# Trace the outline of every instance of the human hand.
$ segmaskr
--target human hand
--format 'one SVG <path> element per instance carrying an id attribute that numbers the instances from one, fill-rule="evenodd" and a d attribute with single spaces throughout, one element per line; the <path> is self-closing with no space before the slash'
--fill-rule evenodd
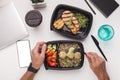
<path id="1" fill-rule="evenodd" d="M 38 42 L 32 51 L 32 67 L 36 68 L 34 69 L 39 69 L 41 66 L 44 60 L 45 56 L 46 45 L 45 42 Z"/>
<path id="2" fill-rule="evenodd" d="M 110 80 L 107 72 L 106 71 L 106 67 L 105 60 L 104 60 L 99 56 L 95 53 L 93 52 L 88 52 L 86 55 L 89 62 L 89 64 L 92 70 L 98 78 L 98 80 Z"/>

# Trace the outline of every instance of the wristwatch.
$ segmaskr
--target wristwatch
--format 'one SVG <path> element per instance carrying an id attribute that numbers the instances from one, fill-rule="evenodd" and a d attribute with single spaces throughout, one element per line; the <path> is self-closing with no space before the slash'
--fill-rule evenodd
<path id="1" fill-rule="evenodd" d="M 34 69 L 36 68 L 32 67 L 32 63 L 31 62 L 28 68 L 28 71 L 35 73 L 37 73 L 39 69 Z"/>

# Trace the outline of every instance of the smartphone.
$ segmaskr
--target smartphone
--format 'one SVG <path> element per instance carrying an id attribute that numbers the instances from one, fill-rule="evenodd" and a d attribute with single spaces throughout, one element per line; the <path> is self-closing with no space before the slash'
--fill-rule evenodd
<path id="1" fill-rule="evenodd" d="M 29 40 L 24 40 L 22 41 L 18 41 L 16 42 L 18 55 L 19 66 L 22 67 L 28 67 L 31 61 L 31 55 L 30 42 Z"/>

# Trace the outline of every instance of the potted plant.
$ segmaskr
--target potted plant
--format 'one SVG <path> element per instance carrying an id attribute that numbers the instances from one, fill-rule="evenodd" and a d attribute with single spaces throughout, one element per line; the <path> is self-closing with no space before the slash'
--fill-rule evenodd
<path id="1" fill-rule="evenodd" d="M 31 0 L 32 2 L 32 6 L 35 8 L 45 7 L 46 5 L 45 1 L 43 0 Z"/>
<path id="2" fill-rule="evenodd" d="M 44 2 L 44 0 L 30 0 L 33 2 L 31 3 L 35 3 Z"/>

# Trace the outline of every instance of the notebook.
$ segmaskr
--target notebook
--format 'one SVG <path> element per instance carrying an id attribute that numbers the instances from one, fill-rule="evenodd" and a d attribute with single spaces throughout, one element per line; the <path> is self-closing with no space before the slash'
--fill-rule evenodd
<path id="1" fill-rule="evenodd" d="M 120 6 L 119 5 L 115 0 L 89 0 L 94 4 L 92 5 L 96 5 L 94 6 L 98 8 L 99 11 L 100 9 L 101 12 L 106 18 L 109 17 L 116 8 Z"/>
<path id="2" fill-rule="evenodd" d="M 2 49 L 13 43 L 14 43 L 18 40 L 22 39 L 28 36 L 28 32 L 27 32 L 26 28 L 23 23 L 13 3 L 14 2 L 11 2 L 6 5 L 2 7 L 0 7 L 0 49 Z"/>

